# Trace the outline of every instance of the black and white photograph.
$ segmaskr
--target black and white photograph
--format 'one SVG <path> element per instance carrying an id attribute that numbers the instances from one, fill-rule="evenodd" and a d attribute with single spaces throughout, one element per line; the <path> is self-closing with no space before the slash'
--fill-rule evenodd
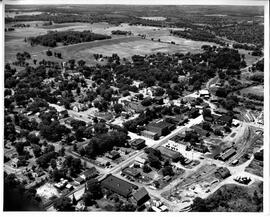
<path id="1" fill-rule="evenodd" d="M 1 166 L 2 213 L 33 211 L 44 212 L 85 212 L 160 212 L 220 212 L 248 212 L 266 214 L 269 210 L 269 15 L 269 0 L 213 1 L 164 1 L 102 0 L 98 1 L 68 0 L 5 0 L 1 3 L 2 11 L 2 34 L 1 119 L 1 151 L 3 162 Z"/>

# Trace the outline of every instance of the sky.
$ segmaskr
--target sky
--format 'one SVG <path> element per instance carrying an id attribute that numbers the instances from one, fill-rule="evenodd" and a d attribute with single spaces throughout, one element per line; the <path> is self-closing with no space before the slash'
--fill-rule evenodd
<path id="1" fill-rule="evenodd" d="M 207 5 L 211 4 L 220 5 L 260 5 L 264 4 L 269 0 L 214 0 L 153 0 L 149 1 L 145 0 L 3 0 L 5 4 L 137 4 L 146 5 L 144 4 L 151 5 L 171 5 L 188 4 Z"/>

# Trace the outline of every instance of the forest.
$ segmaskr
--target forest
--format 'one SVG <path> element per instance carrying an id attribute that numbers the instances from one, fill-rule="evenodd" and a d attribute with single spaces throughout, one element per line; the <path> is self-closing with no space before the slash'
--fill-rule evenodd
<path id="1" fill-rule="evenodd" d="M 78 44 L 76 43 L 88 42 L 96 40 L 100 40 L 109 39 L 112 37 L 105 35 L 92 33 L 91 31 L 85 31 L 81 32 L 77 31 L 64 31 L 60 32 L 54 31 L 56 32 L 49 32 L 48 34 L 42 35 L 35 37 L 31 37 L 28 39 L 30 42 L 32 46 L 37 45 L 41 45 L 51 47 L 56 47 L 58 43 L 62 43 L 63 45 Z"/>

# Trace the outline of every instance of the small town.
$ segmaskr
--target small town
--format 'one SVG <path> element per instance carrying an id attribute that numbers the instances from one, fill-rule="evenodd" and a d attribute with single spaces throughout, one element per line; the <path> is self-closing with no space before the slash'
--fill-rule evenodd
<path id="1" fill-rule="evenodd" d="M 127 52 L 124 47 L 112 50 L 112 54 L 105 52 L 101 44 L 120 46 L 115 40 L 122 40 L 126 43 L 155 43 L 174 47 L 178 46 L 176 38 L 183 37 L 177 27 L 173 27 L 173 18 L 158 26 L 159 20 L 137 19 L 144 24 L 129 24 L 130 29 L 120 24 L 112 24 L 104 18 L 92 22 L 91 30 L 65 31 L 53 31 L 43 35 L 36 32 L 47 28 L 52 30 L 63 24 L 77 28 L 75 21 L 68 21 L 58 13 L 69 13 L 65 8 L 40 7 L 40 15 L 35 8 L 30 8 L 33 14 L 6 16 L 5 49 L 5 55 L 4 84 L 4 210 L 11 211 L 96 211 L 177 212 L 225 212 L 229 211 L 246 212 L 263 212 L 264 102 L 264 66 L 263 45 L 256 41 L 240 41 L 236 38 L 229 39 L 216 36 L 214 41 L 203 39 L 209 31 L 202 35 L 199 52 L 184 52 L 172 50 L 168 52 L 134 53 L 124 56 L 121 50 Z M 68 54 L 77 43 L 81 46 L 92 46 L 94 54 L 80 53 L 80 59 Z M 112 28 L 111 35 L 106 34 L 92 24 L 104 22 L 114 26 L 101 29 Z M 21 10 L 14 5 L 6 5 L 6 14 Z M 166 29 L 166 33 L 176 40 L 169 43 L 161 41 Z M 252 17 L 258 16 L 254 23 L 255 29 L 263 20 L 254 12 L 250 11 Z M 203 32 L 199 27 L 193 27 L 194 23 L 199 21 L 195 16 L 190 27 Z M 42 15 L 51 19 L 40 24 Z M 237 20 L 238 26 L 245 25 L 246 20 Z M 212 17 L 204 15 L 208 19 L 201 21 L 209 24 Z M 79 7 L 71 10 L 74 14 L 83 9 Z M 255 48 L 242 48 L 251 43 Z M 169 17 L 169 11 L 159 9 Z M 223 25 L 235 25 L 225 20 Z M 76 19 L 87 19 L 82 15 Z M 85 60 L 83 55 L 92 56 Z M 116 9 L 112 6 L 110 13 Z M 21 201 L 14 206 L 17 199 Z M 258 9 L 258 14 L 264 14 Z M 65 19 L 61 23 L 58 19 Z M 141 28 L 138 35 L 137 28 Z"/>

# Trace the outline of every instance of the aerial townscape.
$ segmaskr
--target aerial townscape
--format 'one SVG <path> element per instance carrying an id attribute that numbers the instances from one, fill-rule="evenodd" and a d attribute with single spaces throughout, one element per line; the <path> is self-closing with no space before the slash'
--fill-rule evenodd
<path id="1" fill-rule="evenodd" d="M 34 5 L 5 4 L 5 36 L 4 95 L 4 201 L 4 211 L 92 211 L 96 212 L 111 211 L 144 212 L 263 212 L 264 119 L 264 6 L 198 5 Z"/>

